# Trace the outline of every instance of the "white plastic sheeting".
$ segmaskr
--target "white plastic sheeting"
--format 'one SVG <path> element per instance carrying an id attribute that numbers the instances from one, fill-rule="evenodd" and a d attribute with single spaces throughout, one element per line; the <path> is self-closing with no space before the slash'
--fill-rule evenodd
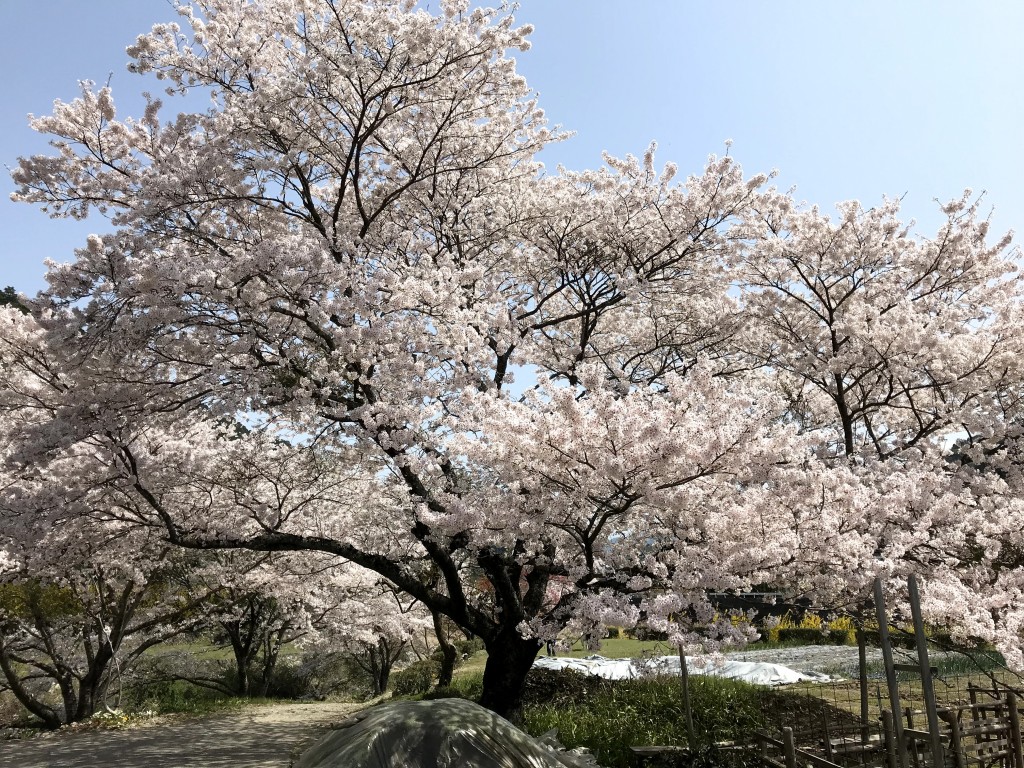
<path id="1" fill-rule="evenodd" d="M 680 660 L 678 656 L 662 656 L 640 659 L 610 659 L 596 655 L 583 658 L 559 657 L 539 657 L 534 661 L 534 668 L 558 670 L 567 669 L 610 680 L 627 679 L 657 674 L 680 674 Z M 800 682 L 828 682 L 833 679 L 825 674 L 799 672 L 785 666 L 773 663 L 726 660 L 716 660 L 709 657 L 687 657 L 687 670 L 690 675 L 708 675 L 740 680 L 750 683 L 771 686 L 785 685 Z"/>
<path id="2" fill-rule="evenodd" d="M 304 753 L 295 764 L 295 768 L 469 768 L 593 768 L 596 764 L 590 756 L 564 752 L 523 732 L 504 719 L 477 704 L 459 699 L 440 699 L 431 701 L 388 703 L 362 711 Z"/>

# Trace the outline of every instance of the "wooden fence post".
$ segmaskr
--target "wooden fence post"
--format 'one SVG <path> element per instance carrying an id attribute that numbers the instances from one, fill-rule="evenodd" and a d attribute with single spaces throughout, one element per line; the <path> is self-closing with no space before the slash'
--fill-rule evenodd
<path id="1" fill-rule="evenodd" d="M 782 730 L 785 761 L 787 768 L 797 768 L 796 750 L 792 727 L 784 727 Z"/>
<path id="2" fill-rule="evenodd" d="M 916 576 L 912 573 L 908 578 L 908 588 L 910 605 L 915 633 L 915 641 L 920 669 L 923 696 L 925 703 L 933 765 L 940 767 L 944 764 L 943 748 L 936 706 L 933 683 L 931 676 L 927 645 L 927 639 L 925 635 Z"/>
<path id="3" fill-rule="evenodd" d="M 902 712 L 896 673 L 888 627 L 888 618 L 881 578 L 876 578 L 874 582 L 874 596 L 880 643 L 883 655 L 891 711 L 892 715 L 891 722 L 893 730 L 896 753 L 900 768 L 907 768 L 907 758 L 903 735 Z"/>
<path id="4" fill-rule="evenodd" d="M 689 680 L 687 664 L 683 645 L 679 644 L 679 653 L 681 672 L 682 700 L 688 741 L 688 745 L 692 755 L 697 748 L 694 725 L 693 722 L 689 686 Z"/>
<path id="5" fill-rule="evenodd" d="M 893 716 L 891 710 L 882 710 L 881 715 L 882 725 L 886 755 L 886 762 L 887 768 L 898 768 L 896 741 L 896 734 L 893 721 Z"/>
<path id="6" fill-rule="evenodd" d="M 824 750 L 826 758 L 829 762 L 834 762 L 834 756 L 829 725 L 828 710 L 824 706 L 822 709 L 822 721 L 824 740 Z"/>
<path id="7" fill-rule="evenodd" d="M 920 759 L 916 743 L 911 744 L 908 740 L 908 747 L 911 747 L 910 752 L 911 759 L 915 768 L 920 768 Z M 904 713 L 906 720 L 906 726 L 909 730 L 914 728 L 913 711 L 910 706 L 904 708 Z"/>
<path id="8" fill-rule="evenodd" d="M 965 764 L 965 760 L 958 714 L 955 710 L 951 710 L 949 719 L 950 729 L 950 749 L 953 753 L 954 765 L 958 768 L 964 768 Z M 943 764 L 942 751 L 937 755 L 933 752 L 933 765 L 937 768 L 942 768 Z M 936 733 L 932 739 L 938 738 Z"/>
<path id="9" fill-rule="evenodd" d="M 1024 744 L 1022 744 L 1019 712 L 1016 697 L 1013 692 L 1008 692 L 1006 697 L 1010 722 L 1011 752 L 1014 768 L 1024 768 Z"/>
<path id="10" fill-rule="evenodd" d="M 859 627 L 856 631 L 856 636 L 858 648 L 858 652 L 860 695 L 861 741 L 862 745 L 866 745 L 869 740 L 869 725 L 870 717 L 867 672 L 866 638 L 863 628 Z"/>

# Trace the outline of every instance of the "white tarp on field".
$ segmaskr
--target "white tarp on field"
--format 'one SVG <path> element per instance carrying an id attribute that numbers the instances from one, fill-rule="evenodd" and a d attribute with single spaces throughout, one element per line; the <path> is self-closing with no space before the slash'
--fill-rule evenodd
<path id="1" fill-rule="evenodd" d="M 664 656 L 641 659 L 610 659 L 595 655 L 584 658 L 556 657 L 539 657 L 534 661 L 534 668 L 557 670 L 568 669 L 589 675 L 611 680 L 635 678 L 656 674 L 680 674 L 680 660 L 678 656 Z M 778 664 L 711 659 L 707 657 L 687 657 L 687 669 L 690 675 L 708 675 L 740 680 L 754 684 L 774 686 L 803 682 L 829 682 L 832 678 L 824 674 L 800 672 Z"/>

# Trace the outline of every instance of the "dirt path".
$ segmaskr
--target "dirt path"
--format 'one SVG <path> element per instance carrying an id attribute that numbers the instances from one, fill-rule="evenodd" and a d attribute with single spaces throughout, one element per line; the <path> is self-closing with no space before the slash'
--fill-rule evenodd
<path id="1" fill-rule="evenodd" d="M 148 723 L 128 730 L 57 733 L 26 741 L 0 743 L 0 768 L 287 768 L 294 757 L 326 732 L 327 727 L 366 705 L 312 702 L 269 705 L 197 719 L 187 719 Z"/>

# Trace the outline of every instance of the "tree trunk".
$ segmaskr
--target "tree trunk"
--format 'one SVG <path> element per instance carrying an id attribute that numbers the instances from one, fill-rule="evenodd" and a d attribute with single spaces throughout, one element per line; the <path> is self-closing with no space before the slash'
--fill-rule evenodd
<path id="1" fill-rule="evenodd" d="M 520 706 L 526 677 L 542 645 L 538 639 L 523 639 L 514 627 L 503 631 L 485 643 L 488 655 L 483 678 L 483 692 L 480 701 L 481 705 L 504 717 L 508 716 Z"/>
<path id="2" fill-rule="evenodd" d="M 385 692 L 389 673 L 385 673 L 386 665 L 386 654 L 381 647 L 384 639 L 379 639 L 377 643 L 372 645 L 368 644 L 364 646 L 366 655 L 368 661 L 364 668 L 368 670 L 371 682 L 371 692 L 373 696 L 378 696 Z M 383 688 L 381 683 L 382 679 L 384 682 Z"/>
<path id="3" fill-rule="evenodd" d="M 22 683 L 22 678 L 16 673 L 14 665 L 5 652 L 2 635 L 0 635 L 0 668 L 3 672 L 11 691 L 22 705 L 32 714 L 42 720 L 46 727 L 54 730 L 60 728 L 63 723 L 55 710 L 32 696 Z"/>
<path id="4" fill-rule="evenodd" d="M 246 659 L 236 651 L 234 655 L 235 663 L 235 681 L 234 692 L 237 697 L 248 697 L 250 692 L 250 686 L 249 667 Z"/>
<path id="5" fill-rule="evenodd" d="M 385 661 L 378 670 L 375 680 L 375 694 L 379 695 L 386 692 L 390 677 L 392 666 L 385 656 Z"/>
<path id="6" fill-rule="evenodd" d="M 266 635 L 263 639 L 262 646 L 261 680 L 259 690 L 259 695 L 265 698 L 269 696 L 274 673 L 282 645 L 285 628 L 281 627 L 276 633 Z"/>
<path id="7" fill-rule="evenodd" d="M 449 641 L 442 625 L 441 614 L 431 610 L 435 635 L 441 652 L 441 658 L 437 684 L 441 687 L 446 687 L 451 685 L 458 654 L 457 648 Z"/>
<path id="8" fill-rule="evenodd" d="M 107 683 L 106 674 L 113 657 L 113 650 L 108 642 L 104 642 L 100 646 L 95 656 L 91 660 L 87 674 L 78 682 L 77 702 L 73 708 L 67 709 L 67 722 L 82 722 L 89 719 L 96 713 Z"/>

